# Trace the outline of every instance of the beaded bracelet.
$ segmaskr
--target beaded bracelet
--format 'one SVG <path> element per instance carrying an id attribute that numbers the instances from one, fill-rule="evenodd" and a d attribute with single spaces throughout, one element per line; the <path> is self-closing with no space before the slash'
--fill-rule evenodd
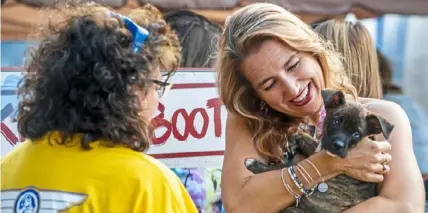
<path id="1" fill-rule="evenodd" d="M 292 189 L 286 182 L 284 178 L 284 170 L 288 168 L 283 168 L 281 171 L 281 178 L 284 186 L 290 194 L 294 196 L 296 200 L 296 207 L 298 207 L 300 201 L 302 197 L 303 196 L 301 196 L 297 193 L 295 193 Z"/>
<path id="2" fill-rule="evenodd" d="M 290 166 L 289 168 L 288 166 L 288 172 L 290 176 L 295 184 L 300 190 L 303 194 L 305 194 L 305 190 L 303 185 L 300 180 L 297 176 L 293 167 L 294 166 Z"/>
<path id="3" fill-rule="evenodd" d="M 297 176 L 293 167 L 291 165 L 289 168 L 288 166 L 288 171 L 295 184 L 305 196 L 306 197 L 310 196 L 314 191 L 315 189 L 316 188 L 306 189 L 300 180 Z"/>

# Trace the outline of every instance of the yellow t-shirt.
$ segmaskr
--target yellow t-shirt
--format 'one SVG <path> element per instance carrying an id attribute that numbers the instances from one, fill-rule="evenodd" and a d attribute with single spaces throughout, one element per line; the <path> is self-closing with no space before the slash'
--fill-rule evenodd
<path id="1" fill-rule="evenodd" d="M 59 139 L 59 133 L 53 133 L 49 144 L 48 136 L 32 141 L 28 140 L 17 147 L 1 159 L 1 212 L 20 212 L 24 213 L 35 212 L 106 213 L 190 213 L 198 212 L 188 193 L 178 178 L 171 170 L 155 159 L 147 155 L 122 147 L 109 148 L 97 142 L 93 143 L 91 151 L 82 150 L 78 140 L 74 138 L 76 145 L 71 146 L 59 145 L 51 139 Z"/>

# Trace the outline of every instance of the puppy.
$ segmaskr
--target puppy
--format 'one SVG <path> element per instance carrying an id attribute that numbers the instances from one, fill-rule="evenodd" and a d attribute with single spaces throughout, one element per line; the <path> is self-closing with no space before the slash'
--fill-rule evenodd
<path id="1" fill-rule="evenodd" d="M 387 139 L 393 129 L 393 125 L 383 118 L 371 113 L 364 109 L 362 105 L 354 101 L 346 101 L 343 93 L 339 91 L 323 90 L 322 94 L 324 101 L 326 112 L 322 133 L 323 136 L 320 143 L 311 136 L 307 134 L 299 132 L 292 135 L 289 139 L 291 156 L 289 155 L 289 161 L 283 164 L 266 165 L 261 162 L 254 159 L 246 159 L 245 164 L 247 168 L 255 174 L 284 168 L 296 163 L 296 156 L 301 155 L 307 157 L 313 154 L 316 150 L 325 149 L 329 153 L 343 158 L 347 156 L 348 150 L 356 146 L 364 137 L 371 136 L 382 133 Z M 290 207 L 280 212 L 285 213 L 339 213 L 359 203 L 377 195 L 375 183 L 363 182 L 344 175 L 340 175 L 327 181 L 328 189 L 326 192 L 321 192 L 316 189 L 314 193 L 308 197 L 303 197 L 300 202 L 298 207 Z M 319 174 L 311 174 L 317 177 Z"/>

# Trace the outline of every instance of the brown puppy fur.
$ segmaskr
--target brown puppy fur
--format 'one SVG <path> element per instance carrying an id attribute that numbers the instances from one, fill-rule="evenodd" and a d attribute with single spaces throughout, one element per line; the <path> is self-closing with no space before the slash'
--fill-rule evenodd
<path id="1" fill-rule="evenodd" d="M 325 104 L 326 112 L 326 117 L 324 121 L 323 136 L 321 143 L 321 148 L 326 150 L 332 154 L 345 158 L 349 150 L 354 147 L 365 137 L 382 133 L 387 139 L 394 126 L 386 120 L 367 111 L 359 103 L 352 101 L 346 101 L 342 92 L 326 90 L 322 92 Z M 290 207 L 280 212 L 285 213 L 339 213 L 361 202 L 377 195 L 376 188 L 376 184 L 360 181 L 344 175 L 340 175 L 331 179 L 326 182 L 329 188 L 326 192 L 320 192 L 316 189 L 311 196 L 302 198 L 298 207 Z M 307 157 L 313 154 L 319 145 L 319 142 L 309 135 L 305 133 L 298 132 L 289 138 L 290 145 L 287 154 L 289 159 L 283 164 L 266 165 L 254 159 L 246 159 L 245 164 L 247 168 L 254 173 L 260 173 L 284 168 L 294 164 L 298 155 L 301 154 Z"/>

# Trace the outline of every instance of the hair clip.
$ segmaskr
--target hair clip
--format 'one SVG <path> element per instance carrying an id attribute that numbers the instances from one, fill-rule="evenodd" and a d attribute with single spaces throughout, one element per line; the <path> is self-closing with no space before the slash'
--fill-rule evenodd
<path id="1" fill-rule="evenodd" d="M 113 16 L 114 16 L 118 17 L 124 21 L 126 27 L 131 33 L 133 42 L 132 43 L 132 48 L 133 52 L 138 53 L 136 52 L 141 52 L 143 45 L 147 38 L 149 34 L 149 32 L 144 28 L 140 26 L 133 21 L 129 18 L 120 14 L 112 12 L 109 13 Z"/>

